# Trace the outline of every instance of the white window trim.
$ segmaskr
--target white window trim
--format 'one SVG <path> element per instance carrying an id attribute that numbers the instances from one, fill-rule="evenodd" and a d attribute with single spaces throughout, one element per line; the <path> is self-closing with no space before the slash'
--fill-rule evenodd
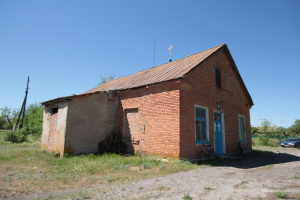
<path id="1" fill-rule="evenodd" d="M 246 143 L 247 141 L 246 135 L 247 137 L 246 133 L 247 135 L 246 129 L 245 116 L 243 115 L 238 115 L 238 126 L 240 131 L 239 117 L 242 117 L 244 122 L 244 130 L 245 140 L 241 140 L 240 136 L 240 132 L 239 135 L 239 142 Z"/>
<path id="2" fill-rule="evenodd" d="M 209 108 L 207 107 L 198 105 L 194 105 L 194 126 L 196 123 L 196 108 L 206 109 L 204 110 L 206 110 L 206 135 L 207 141 L 211 142 L 210 141 L 209 136 Z M 196 143 L 196 134 L 197 130 L 196 129 L 196 125 L 195 127 L 195 135 L 194 133 L 195 138 L 194 140 Z"/>

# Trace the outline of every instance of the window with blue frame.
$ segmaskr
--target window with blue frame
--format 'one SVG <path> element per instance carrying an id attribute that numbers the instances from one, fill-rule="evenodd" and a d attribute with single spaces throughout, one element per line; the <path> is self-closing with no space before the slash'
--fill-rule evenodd
<path id="1" fill-rule="evenodd" d="M 201 143 L 199 144 L 210 143 L 208 142 L 207 131 L 207 109 L 198 107 L 195 107 L 196 117 L 195 123 L 196 129 L 196 139 L 195 143 Z"/>
<path id="2" fill-rule="evenodd" d="M 239 134 L 240 142 L 246 142 L 246 136 L 245 121 L 245 117 L 243 116 L 238 116 L 239 130 Z"/>

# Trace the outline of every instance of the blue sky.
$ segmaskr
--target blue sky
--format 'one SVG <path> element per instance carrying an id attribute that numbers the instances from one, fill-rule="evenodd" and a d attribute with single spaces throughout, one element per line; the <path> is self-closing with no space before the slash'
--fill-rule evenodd
<path id="1" fill-rule="evenodd" d="M 156 45 L 155 66 L 168 62 L 170 52 L 166 50 L 171 43 L 174 47 L 172 54 L 174 60 L 196 53 L 223 43 L 227 44 L 243 79 L 254 101 L 254 105 L 251 110 L 251 125 L 258 126 L 263 118 L 272 121 L 275 125 L 288 127 L 300 118 L 299 95 L 300 77 L 300 1 L 282 0 L 248 1 L 191 1 L 163 1 L 159 0 L 145 1 L 132 0 L 124 1 L 90 1 L 66 0 L 62 1 L 0 0 L 0 107 L 21 107 L 25 93 L 27 75 L 31 79 L 29 89 L 28 103 L 40 102 L 59 97 L 82 93 L 96 86 L 103 76 L 115 75 L 120 77 L 153 67 L 153 53 L 154 40 L 156 36 Z"/>

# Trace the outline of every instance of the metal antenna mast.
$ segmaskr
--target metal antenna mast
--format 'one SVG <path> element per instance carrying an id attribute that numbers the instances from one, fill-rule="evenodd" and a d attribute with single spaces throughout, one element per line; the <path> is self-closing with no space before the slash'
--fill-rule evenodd
<path id="1" fill-rule="evenodd" d="M 14 129 L 15 131 L 15 129 L 19 129 L 19 127 L 21 128 L 23 127 L 24 117 L 25 117 L 26 105 L 27 98 L 29 85 L 29 77 L 28 75 L 27 86 L 25 93 L 25 96 L 22 107 L 20 111 L 16 125 Z M 22 114 L 22 120 L 20 126 L 18 127 L 21 116 Z"/>

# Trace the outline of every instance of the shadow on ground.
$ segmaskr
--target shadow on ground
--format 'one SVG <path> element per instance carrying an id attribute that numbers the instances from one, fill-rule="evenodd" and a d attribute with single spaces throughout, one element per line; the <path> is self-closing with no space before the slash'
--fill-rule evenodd
<path id="1" fill-rule="evenodd" d="M 284 163 L 300 161 L 300 157 L 298 156 L 287 153 L 264 151 L 259 151 L 255 150 L 250 152 L 249 152 L 242 156 L 240 155 L 222 159 L 217 159 L 214 161 L 208 163 L 212 165 L 213 166 L 227 166 L 244 169 L 248 169 L 260 167 L 270 165 Z"/>

